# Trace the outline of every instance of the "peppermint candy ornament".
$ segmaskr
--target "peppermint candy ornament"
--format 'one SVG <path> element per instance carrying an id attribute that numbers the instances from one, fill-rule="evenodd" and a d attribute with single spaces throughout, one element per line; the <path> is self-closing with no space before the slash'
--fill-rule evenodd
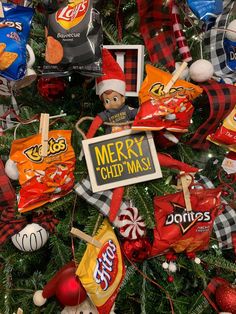
<path id="1" fill-rule="evenodd" d="M 127 209 L 121 211 L 120 215 L 118 216 L 119 224 L 119 231 L 122 236 L 131 240 L 135 240 L 144 236 L 146 228 L 146 226 L 142 216 L 140 216 L 137 208 L 132 206 L 132 207 L 125 208 Z"/>

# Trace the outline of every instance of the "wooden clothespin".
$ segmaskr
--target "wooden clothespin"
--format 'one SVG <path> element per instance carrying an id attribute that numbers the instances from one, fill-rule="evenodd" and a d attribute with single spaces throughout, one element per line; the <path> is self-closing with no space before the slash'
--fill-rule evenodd
<path id="1" fill-rule="evenodd" d="M 5 17 L 3 8 L 2 1 L 0 1 L 0 18 L 4 18 Z"/>
<path id="2" fill-rule="evenodd" d="M 184 196 L 185 201 L 186 209 L 188 212 L 192 211 L 192 209 L 190 195 L 189 187 L 192 182 L 192 177 L 188 174 L 184 173 L 186 172 L 181 171 L 180 174 L 180 179 L 179 179 L 181 184 Z M 179 182 L 178 181 L 177 186 L 179 186 Z"/>
<path id="3" fill-rule="evenodd" d="M 73 235 L 96 247 L 100 249 L 102 247 L 102 243 L 97 240 L 93 237 L 90 236 L 76 228 L 72 227 L 71 231 L 69 232 Z"/>
<path id="4" fill-rule="evenodd" d="M 18 314 L 23 314 L 23 310 L 20 308 L 18 308 L 17 313 Z"/>
<path id="5" fill-rule="evenodd" d="M 175 73 L 165 87 L 164 87 L 163 91 L 166 93 L 168 93 L 179 77 L 183 71 L 184 71 L 188 64 L 187 62 L 183 62 Z"/>
<path id="6" fill-rule="evenodd" d="M 42 146 L 41 151 L 41 155 L 42 157 L 46 157 L 47 156 L 48 146 L 48 141 L 49 123 L 49 114 L 45 113 L 42 113 L 40 117 L 40 121 L 39 132 L 41 135 L 41 142 Z"/>

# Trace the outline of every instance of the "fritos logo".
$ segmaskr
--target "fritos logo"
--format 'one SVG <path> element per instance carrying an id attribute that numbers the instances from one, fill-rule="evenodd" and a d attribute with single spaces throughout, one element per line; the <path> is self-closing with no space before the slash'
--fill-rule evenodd
<path id="1" fill-rule="evenodd" d="M 75 26 L 81 22 L 85 15 L 88 9 L 89 4 L 89 0 L 82 0 L 80 1 L 75 1 L 74 3 L 62 8 L 57 11 L 56 16 L 56 20 L 61 26 L 62 27 L 67 30 L 74 27 Z"/>
<path id="2" fill-rule="evenodd" d="M 100 251 L 97 258 L 96 265 L 93 276 L 96 282 L 96 283 L 100 285 L 101 289 L 105 291 L 112 285 L 116 278 L 118 270 L 118 261 L 117 250 L 116 246 L 112 240 L 107 241 Z"/>
<path id="3" fill-rule="evenodd" d="M 61 137 L 57 139 L 51 138 L 48 141 L 48 148 L 47 157 L 57 155 L 67 150 L 67 146 L 66 139 L 62 137 Z M 36 163 L 41 163 L 43 160 L 43 156 L 42 158 L 41 153 L 42 145 L 34 145 L 24 150 L 24 154 L 27 158 Z"/>

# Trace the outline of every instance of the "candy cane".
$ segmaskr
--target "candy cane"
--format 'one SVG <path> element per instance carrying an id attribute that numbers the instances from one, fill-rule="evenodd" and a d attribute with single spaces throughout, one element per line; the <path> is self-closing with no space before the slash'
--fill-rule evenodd
<path id="1" fill-rule="evenodd" d="M 179 10 L 176 4 L 173 3 L 172 10 L 173 28 L 174 34 L 177 42 L 178 48 L 179 46 L 179 51 L 182 57 L 183 61 L 188 62 L 192 60 L 191 54 L 186 39 L 184 35 L 183 29 L 180 20 L 180 15 Z"/>

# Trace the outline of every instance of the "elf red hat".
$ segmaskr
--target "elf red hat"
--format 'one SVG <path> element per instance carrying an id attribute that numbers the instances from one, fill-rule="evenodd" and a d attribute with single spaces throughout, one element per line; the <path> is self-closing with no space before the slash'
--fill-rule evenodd
<path id="1" fill-rule="evenodd" d="M 104 92 L 108 90 L 112 90 L 117 92 L 124 96 L 125 94 L 126 86 L 125 77 L 124 73 L 119 65 L 107 49 L 103 48 L 102 53 L 102 70 L 104 74 L 96 79 L 97 81 L 97 89 L 99 96 L 100 97 Z"/>

